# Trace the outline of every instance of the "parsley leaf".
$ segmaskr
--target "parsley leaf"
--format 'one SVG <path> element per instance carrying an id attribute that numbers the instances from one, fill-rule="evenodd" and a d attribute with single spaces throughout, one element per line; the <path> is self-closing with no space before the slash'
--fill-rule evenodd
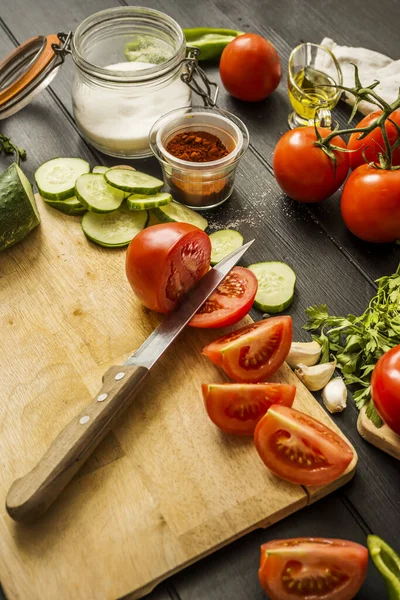
<path id="1" fill-rule="evenodd" d="M 336 357 L 338 367 L 341 371 L 346 384 L 353 384 L 356 388 L 353 395 L 354 401 L 359 409 L 366 405 L 366 414 L 376 427 L 380 427 L 382 422 L 375 408 L 371 395 L 370 379 L 376 363 L 383 354 L 393 347 L 400 344 L 400 263 L 395 273 L 389 276 L 383 276 L 377 280 L 378 287 L 376 295 L 372 298 L 364 313 L 358 316 L 350 314 L 345 317 L 330 315 L 326 303 L 308 307 L 305 312 L 309 318 L 303 329 L 315 332 L 311 337 L 322 346 L 321 363 L 329 361 L 331 355 Z"/>

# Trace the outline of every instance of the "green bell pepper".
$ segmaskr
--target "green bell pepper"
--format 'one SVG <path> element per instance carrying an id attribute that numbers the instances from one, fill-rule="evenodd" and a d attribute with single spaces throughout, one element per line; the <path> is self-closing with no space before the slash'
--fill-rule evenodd
<path id="1" fill-rule="evenodd" d="M 400 600 L 400 556 L 386 543 L 382 539 L 375 535 L 369 535 L 367 539 L 367 543 L 371 558 L 384 579 L 387 588 L 389 600 Z"/>
<path id="2" fill-rule="evenodd" d="M 221 56 L 222 52 L 226 45 L 238 36 L 244 33 L 244 32 L 229 29 L 207 28 L 191 28 L 187 29 L 183 29 L 188 47 L 195 47 L 199 49 L 200 53 L 198 59 L 202 61 L 209 60 L 216 60 Z"/>

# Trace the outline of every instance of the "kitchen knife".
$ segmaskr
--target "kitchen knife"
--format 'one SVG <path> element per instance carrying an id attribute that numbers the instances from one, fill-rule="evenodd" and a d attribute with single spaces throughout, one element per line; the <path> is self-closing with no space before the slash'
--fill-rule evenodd
<path id="1" fill-rule="evenodd" d="M 103 385 L 93 401 L 61 431 L 37 465 L 27 474 L 13 483 L 6 498 L 6 508 L 8 513 L 14 520 L 24 522 L 34 521 L 43 515 L 68 483 L 96 448 L 140 390 L 149 371 L 193 316 L 254 241 L 254 240 L 235 250 L 208 272 L 186 296 L 181 305 L 165 317 L 161 323 L 145 341 L 127 360 L 123 365 L 110 367 L 103 376 Z"/>

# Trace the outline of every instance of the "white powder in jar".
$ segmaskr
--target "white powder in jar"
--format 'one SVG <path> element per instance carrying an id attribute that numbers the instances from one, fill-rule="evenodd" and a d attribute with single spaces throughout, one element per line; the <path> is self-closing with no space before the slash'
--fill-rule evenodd
<path id="1" fill-rule="evenodd" d="M 74 115 L 78 126 L 89 142 L 102 151 L 114 155 L 125 155 L 146 154 L 149 148 L 149 133 L 152 126 L 159 117 L 173 109 L 190 105 L 190 88 L 178 78 L 159 90 L 152 90 L 150 86 L 134 90 L 133 86 L 125 85 L 109 88 L 76 80 L 74 88 L 73 99 Z M 155 67 L 153 63 L 135 62 L 126 62 L 109 65 L 106 69 L 122 71 L 135 71 Z"/>

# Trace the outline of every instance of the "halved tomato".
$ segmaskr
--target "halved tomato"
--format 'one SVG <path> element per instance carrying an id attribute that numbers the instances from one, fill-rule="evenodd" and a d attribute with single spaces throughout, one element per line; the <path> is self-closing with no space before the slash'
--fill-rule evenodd
<path id="1" fill-rule="evenodd" d="M 368 560 L 368 550 L 363 546 L 351 541 L 336 539 L 310 538 L 296 538 L 298 539 L 273 540 L 261 546 L 261 554 L 259 574 L 260 583 L 271 600 L 351 600 L 360 589 L 366 575 Z"/>
<path id="2" fill-rule="evenodd" d="M 291 407 L 295 397 L 296 389 L 295 385 L 274 383 L 236 384 L 224 383 L 226 384 L 202 384 L 202 390 L 205 406 L 208 414 L 213 423 L 225 432 L 240 435 L 252 435 L 258 422 L 268 410 L 272 404 L 280 404 Z"/>
<path id="3" fill-rule="evenodd" d="M 170 222 L 156 225 L 146 228 L 137 234 L 130 243 L 126 256 L 126 274 L 130 285 L 142 304 L 151 310 L 163 313 L 173 310 L 182 297 L 206 274 L 210 266 L 211 243 L 206 233 L 193 225 L 186 223 Z"/>
<path id="4" fill-rule="evenodd" d="M 216 340 L 203 349 L 203 353 L 218 366 L 222 367 L 228 376 L 238 382 L 253 383 L 265 381 L 282 365 L 290 349 L 292 338 L 292 321 L 290 315 L 271 318 L 243 327 Z"/>
<path id="5" fill-rule="evenodd" d="M 213 328 L 224 327 L 238 323 L 251 309 L 258 287 L 258 282 L 256 276 L 248 269 L 241 267 L 234 267 L 219 285 L 213 294 L 209 297 L 189 323 L 190 326 L 201 328 Z"/>
<path id="6" fill-rule="evenodd" d="M 265 465 L 275 474 L 290 482 L 308 486 L 325 485 L 337 479 L 346 469 L 353 457 L 353 451 L 343 438 L 317 420 L 299 411 L 285 406 L 273 405 L 259 422 L 256 428 L 254 436 L 256 448 Z"/>

